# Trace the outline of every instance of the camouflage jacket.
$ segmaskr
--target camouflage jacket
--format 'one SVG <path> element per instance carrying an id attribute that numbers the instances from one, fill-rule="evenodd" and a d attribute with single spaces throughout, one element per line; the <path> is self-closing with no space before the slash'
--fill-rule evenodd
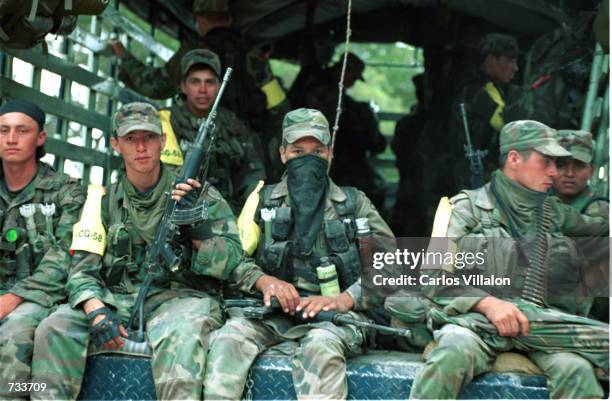
<path id="1" fill-rule="evenodd" d="M 595 197 L 592 190 L 590 186 L 587 185 L 583 191 L 572 201 L 570 205 L 575 209 L 582 213 L 592 217 L 599 217 L 608 218 L 609 214 L 609 201 L 602 199 L 593 200 Z M 586 208 L 586 210 L 582 210 Z"/>
<path id="2" fill-rule="evenodd" d="M 47 164 L 39 162 L 34 180 L 15 196 L 8 193 L 3 176 L 0 182 L 0 222 L 2 229 L 1 251 L 2 259 L 0 270 L 0 295 L 7 292 L 13 293 L 29 301 L 47 307 L 60 302 L 65 298 L 64 288 L 68 274 L 67 268 L 70 264 L 71 257 L 68 251 L 70 244 L 73 225 L 78 221 L 78 216 L 85 199 L 79 182 L 65 174 L 56 172 Z M 35 226 L 34 238 L 28 239 L 26 219 L 20 215 L 19 207 L 28 204 L 54 204 L 56 208 L 51 221 L 52 233 L 47 232 L 46 218 L 42 214 L 40 207 L 36 209 L 33 219 Z M 11 243 L 6 240 L 7 231 L 15 228 L 24 230 L 16 242 Z"/>
<path id="3" fill-rule="evenodd" d="M 460 269 L 486 275 L 493 274 L 498 277 L 511 277 L 511 283 L 507 298 L 495 293 L 498 298 L 506 298 L 510 299 L 519 295 L 525 279 L 528 262 L 524 258 L 519 250 L 521 240 L 535 237 L 537 230 L 536 209 L 528 207 L 522 211 L 531 215 L 532 224 L 519 233 L 520 238 L 513 238 L 509 224 L 501 210 L 491 190 L 491 184 L 487 183 L 484 187 L 473 190 L 465 190 L 451 199 L 452 210 L 446 236 L 450 239 L 450 249 L 455 252 L 485 252 L 484 264 L 468 263 Z M 585 262 L 573 241 L 580 238 L 594 239 L 593 249 L 601 248 L 603 243 L 607 244 L 608 226 L 607 219 L 585 217 L 571 207 L 562 203 L 556 196 L 548 196 L 546 201 L 550 204 L 551 212 L 550 227 L 547 233 L 548 250 L 547 255 L 548 285 L 549 291 L 554 291 L 554 296 L 549 294 L 547 301 L 550 306 L 556 306 L 554 297 L 558 297 L 566 287 L 577 286 L 575 270 L 584 267 Z M 483 297 L 490 295 L 487 289 L 464 285 L 454 286 L 440 285 L 442 286 L 429 286 L 424 290 L 426 295 L 445 307 L 445 311 L 450 315 L 466 313 Z M 451 275 L 460 271 L 454 264 L 447 265 L 433 272 L 432 276 Z M 591 256 L 595 259 L 601 256 L 601 252 L 593 251 Z"/>
<path id="4" fill-rule="evenodd" d="M 294 287 L 307 293 L 320 293 L 316 271 L 320 258 L 335 253 L 322 225 L 314 245 L 312 253 L 306 259 L 290 250 L 286 264 L 292 271 Z M 395 250 L 395 237 L 386 223 L 367 197 L 360 191 L 356 191 L 354 218 L 367 218 L 372 236 L 377 248 L 388 250 Z M 325 203 L 323 226 L 328 225 L 330 221 L 338 220 L 340 216 L 337 209 L 337 204 L 347 201 L 347 194 L 329 178 L 329 187 Z M 291 207 L 286 176 L 278 183 L 271 186 L 266 199 L 261 199 L 256 216 L 260 216 L 262 209 L 273 203 L 281 207 Z M 363 296 L 360 278 L 346 290 L 355 299 L 355 309 L 360 310 L 368 309 L 380 300 L 379 299 Z M 263 239 L 266 229 L 265 223 L 261 219 L 257 219 L 263 234 L 257 250 L 257 263 L 274 276 L 274 273 L 265 268 L 267 259 L 265 251 L 268 246 Z M 287 237 L 288 241 L 295 241 L 295 233 L 291 224 Z M 274 233 L 275 228 L 271 227 Z"/>
<path id="5" fill-rule="evenodd" d="M 202 293 L 220 296 L 221 280 L 228 280 L 244 291 L 250 291 L 256 280 L 264 274 L 254 265 L 241 263 L 243 256 L 237 228 L 231 209 L 217 190 L 206 182 L 197 204 L 204 203 L 207 210 L 206 220 L 210 228 L 210 234 L 196 234 L 201 240 L 201 247 L 197 250 L 193 249 L 191 241 L 184 235 L 176 235 L 175 244 L 184 248 L 182 263 L 177 272 L 164 274 L 156 278 L 149 293 L 149 299 L 156 294 L 158 299 Z M 138 292 L 146 273 L 143 265 L 147 244 L 138 235 L 133 227 L 128 210 L 124 203 L 125 192 L 121 185 L 113 183 L 103 203 L 103 223 L 107 231 L 108 242 L 104 256 L 81 251 L 76 252 L 70 271 L 67 288 L 70 304 L 74 307 L 91 298 L 96 298 L 117 308 L 124 306 L 125 294 L 134 295 Z"/>
<path id="6" fill-rule="evenodd" d="M 221 107 L 217 110 L 215 124 L 213 153 L 210 162 L 207 180 L 216 188 L 228 202 L 235 213 L 239 212 L 247 196 L 256 187 L 258 180 L 265 180 L 265 168 L 261 157 L 258 139 L 236 115 L 228 109 Z M 170 120 L 175 134 L 184 153 L 196 138 L 201 121 L 190 113 L 182 100 L 178 100 L 170 109 L 171 115 Z M 207 149 L 209 141 L 207 141 L 204 148 Z"/>
<path id="7" fill-rule="evenodd" d="M 265 66 L 264 64 L 248 64 L 246 60 L 250 57 L 263 59 L 260 48 L 249 48 L 237 31 L 227 28 L 216 28 L 207 33 L 206 37 L 199 37 L 196 41 L 188 36 L 177 52 L 161 67 L 148 66 L 127 52 L 122 60 L 119 77 L 128 87 L 148 97 L 159 99 L 163 99 L 171 97 L 175 94 L 181 79 L 180 62 L 183 56 L 192 49 L 203 48 L 212 50 L 219 56 L 223 68 L 232 67 L 234 71 L 221 103 L 247 121 L 251 121 L 251 117 L 266 114 L 266 96 L 261 92 L 258 80 Z"/>

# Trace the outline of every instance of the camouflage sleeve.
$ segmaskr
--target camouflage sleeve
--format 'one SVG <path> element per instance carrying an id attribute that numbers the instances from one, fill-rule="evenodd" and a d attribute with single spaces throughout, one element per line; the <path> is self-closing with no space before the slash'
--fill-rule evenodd
<path id="1" fill-rule="evenodd" d="M 72 227 L 77 221 L 85 198 L 79 182 L 71 181 L 58 190 L 58 203 L 61 213 L 54 233 L 57 243 L 48 249 L 39 264 L 31 275 L 17 282 L 13 287 L 10 292 L 23 298 L 28 301 L 49 307 L 65 298 L 64 288 L 68 273 L 67 269 L 70 265 L 71 258 L 69 251 L 72 233 Z"/>
<path id="2" fill-rule="evenodd" d="M 395 252 L 397 246 L 395 236 L 387 224 L 380 215 L 376 208 L 363 192 L 358 191 L 355 218 L 367 218 L 370 228 L 371 234 L 375 242 L 375 248 L 377 252 Z M 361 280 L 359 279 L 346 290 L 351 296 L 355 303 L 354 310 L 367 310 L 382 305 L 383 299 L 373 291 L 363 290 Z"/>
<path id="3" fill-rule="evenodd" d="M 476 303 L 489 294 L 480 289 L 462 285 L 458 286 L 436 285 L 430 285 L 423 288 L 423 294 L 445 308 L 446 312 L 453 315 L 458 314 L 467 313 Z M 449 248 L 445 251 L 456 252 L 461 239 L 469 235 L 472 231 L 479 223 L 478 219 L 473 215 L 471 200 L 464 194 L 460 194 L 451 200 L 453 207 L 447 231 L 447 235 L 445 243 Z M 433 268 L 422 267 L 421 272 L 434 279 L 441 276 L 452 277 L 455 271 L 454 266 L 448 266 L 446 265 L 442 267 L 438 266 L 432 266 Z"/>
<path id="4" fill-rule="evenodd" d="M 581 214 L 574 208 L 561 202 L 558 198 L 554 198 L 553 209 L 557 211 L 553 216 L 560 216 L 562 232 L 574 240 L 585 257 L 590 264 L 597 263 L 608 259 L 609 253 L 609 220 L 607 215 L 603 216 L 600 215 L 592 217 L 585 214 Z"/>
<path id="5" fill-rule="evenodd" d="M 102 289 L 106 287 L 100 273 L 102 266 L 102 259 L 99 255 L 83 251 L 77 251 L 73 257 L 68 279 L 66 290 L 71 307 L 76 308 L 83 302 L 93 298 L 103 299 Z"/>
<path id="6" fill-rule="evenodd" d="M 249 291 L 263 272 L 253 263 L 245 263 L 237 226 L 231 208 L 218 191 L 208 183 L 201 196 L 208 201 L 208 220 L 213 236 L 203 241 L 197 253 L 192 269 L 196 273 L 216 278 L 222 280 L 229 280 L 242 290 Z"/>
<path id="7" fill-rule="evenodd" d="M 184 54 L 182 47 L 164 66 L 159 67 L 147 66 L 127 51 L 121 60 L 121 67 L 119 73 L 119 79 L 129 88 L 148 97 L 155 99 L 165 99 L 171 97 L 177 92 L 180 76 L 175 76 L 173 65 L 180 61 L 180 57 Z"/>
<path id="8" fill-rule="evenodd" d="M 235 116 L 237 128 L 241 134 L 240 139 L 243 148 L 244 154 L 241 160 L 239 160 L 233 175 L 233 184 L 240 195 L 240 198 L 244 201 L 249 194 L 254 190 L 258 182 L 266 179 L 266 173 L 261 153 L 257 151 L 256 141 L 260 140 L 256 136 L 254 132 L 250 131 L 244 123 Z"/>

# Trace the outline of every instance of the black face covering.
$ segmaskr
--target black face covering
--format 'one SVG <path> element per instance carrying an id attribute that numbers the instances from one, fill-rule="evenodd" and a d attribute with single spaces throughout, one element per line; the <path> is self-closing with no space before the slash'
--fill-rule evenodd
<path id="1" fill-rule="evenodd" d="M 327 168 L 328 164 L 327 160 L 319 156 L 309 154 L 291 159 L 287 163 L 289 197 L 294 214 L 295 222 L 295 233 L 301 254 L 305 255 L 310 253 L 320 230 L 324 215 L 325 201 L 328 184 Z"/>

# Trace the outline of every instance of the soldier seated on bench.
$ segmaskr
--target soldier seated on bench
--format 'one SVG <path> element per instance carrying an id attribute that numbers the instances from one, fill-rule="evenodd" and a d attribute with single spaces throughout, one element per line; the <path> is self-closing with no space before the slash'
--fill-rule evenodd
<path id="1" fill-rule="evenodd" d="M 551 398 L 601 398 L 604 392 L 596 377 L 595 368 L 600 368 L 609 376 L 609 329 L 607 324 L 568 313 L 553 303 L 554 297 L 569 291 L 566 272 L 578 269 L 584 262 L 579 255 L 583 254 L 595 260 L 608 250 L 608 220 L 586 217 L 548 193 L 557 174 L 555 158 L 571 155 L 558 143 L 556 131 L 538 122 L 525 120 L 508 123 L 501 129 L 500 139 L 501 169 L 494 172 L 490 182 L 478 189 L 463 191 L 451 199 L 452 212 L 448 213 L 446 233 L 450 247 L 463 252 L 486 252 L 485 262 L 478 266 L 478 273 L 511 278 L 511 284 L 501 293 L 493 295 L 494 287 L 466 286 L 460 278 L 461 270 L 453 265 L 422 270 L 434 277 L 459 278 L 460 285 L 427 286 L 426 295 L 438 306 L 427 310 L 428 318 L 434 327 L 435 346 L 426 359 L 425 365 L 415 379 L 410 396 L 419 399 L 457 398 L 462 387 L 475 377 L 491 370 L 496 356 L 501 352 L 515 349 L 524 352 L 549 378 Z M 579 253 L 576 247 L 578 236 L 589 238 L 593 245 L 592 252 Z"/>
<path id="2" fill-rule="evenodd" d="M 159 160 L 165 139 L 161 129 L 160 116 L 153 106 L 143 103 L 131 103 L 123 106 L 114 116 L 114 134 L 110 143 L 123 159 L 125 168 L 117 183 L 111 185 L 102 208 L 102 193 L 91 190 L 79 224 L 87 225 L 90 233 L 106 236 L 107 241 L 80 241 L 76 227 L 72 248 L 75 252 L 67 287 L 70 304 L 64 305 L 42 322 L 36 334 L 32 377 L 34 381 L 46 383 L 46 391 L 32 392 L 31 399 L 75 400 L 78 396 L 85 370 L 88 347 L 115 350 L 122 347 L 128 334 L 126 323 L 146 274 L 144 263 L 147 247 L 153 240 L 166 204 L 166 194 L 176 178 Z M 185 251 L 178 270 L 158 275 L 154 280 L 144 306 L 147 339 L 152 351 L 152 367 L 157 396 L 164 400 L 201 399 L 203 377 L 209 332 L 222 325 L 222 314 L 219 301 L 220 279 L 233 281 L 240 289 L 247 291 L 264 275 L 257 267 L 240 263 L 243 254 L 237 229 L 230 207 L 214 187 L 205 182 L 199 199 L 190 201 L 206 208 L 206 216 L 190 226 L 181 226 L 181 233 L 172 240 Z M 190 178 L 187 183 L 177 184 L 171 195 L 176 201 L 201 185 Z"/>
<path id="3" fill-rule="evenodd" d="M 353 188 L 340 188 L 326 175 L 331 156 L 330 149 L 331 137 L 327 120 L 319 110 L 298 109 L 285 114 L 280 156 L 288 171 L 280 183 L 257 189 L 249 198 L 239 219 L 241 231 L 263 232 L 261 238 L 243 235 L 243 247 L 251 254 L 256 252 L 256 263 L 274 278 L 259 281 L 257 288 L 263 293 L 264 301 L 269 304 L 271 296 L 278 298 L 283 310 L 259 320 L 242 317 L 231 318 L 216 334 L 211 344 L 205 380 L 204 399 L 240 399 L 251 366 L 259 354 L 267 348 L 286 340 L 298 340 L 300 344 L 292 363 L 294 385 L 298 398 L 346 399 L 348 390 L 346 376 L 346 357 L 360 353 L 366 342 L 366 331 L 354 325 L 336 325 L 331 322 L 305 322 L 296 317 L 313 318 L 321 311 L 335 311 L 346 312 L 366 309 L 362 297 L 359 277 L 361 266 L 354 230 L 349 229 L 356 219 L 367 218 L 373 240 L 377 245 L 385 241 L 394 246 L 395 240 L 390 229 L 364 194 Z M 362 313 L 349 312 L 356 318 L 363 319 Z M 327 295 L 329 284 L 336 287 Z M 300 297 L 298 291 L 313 295 Z"/>

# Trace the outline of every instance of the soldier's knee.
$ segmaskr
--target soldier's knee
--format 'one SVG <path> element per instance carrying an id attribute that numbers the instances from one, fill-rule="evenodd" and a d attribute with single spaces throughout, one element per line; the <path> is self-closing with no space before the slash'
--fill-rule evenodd
<path id="1" fill-rule="evenodd" d="M 596 381 L 596 377 L 595 370 L 593 366 L 589 361 L 584 358 L 580 357 L 570 358 L 562 363 L 560 363 L 556 366 L 556 370 L 558 370 L 554 373 L 564 377 L 572 377 L 576 379 L 581 380 Z"/>
<path id="2" fill-rule="evenodd" d="M 339 336 L 328 330 L 319 328 L 314 328 L 309 331 L 301 341 L 301 347 L 304 352 L 317 352 L 322 349 L 332 350 L 340 353 L 343 348 L 342 340 Z"/>
<path id="3" fill-rule="evenodd" d="M 474 361 L 479 351 L 480 345 L 478 336 L 470 330 L 457 326 L 445 326 L 443 329 L 435 333 L 436 345 L 430 354 L 430 358 L 434 356 L 438 360 L 446 365 L 454 367 L 458 369 L 466 368 L 473 365 Z"/>

